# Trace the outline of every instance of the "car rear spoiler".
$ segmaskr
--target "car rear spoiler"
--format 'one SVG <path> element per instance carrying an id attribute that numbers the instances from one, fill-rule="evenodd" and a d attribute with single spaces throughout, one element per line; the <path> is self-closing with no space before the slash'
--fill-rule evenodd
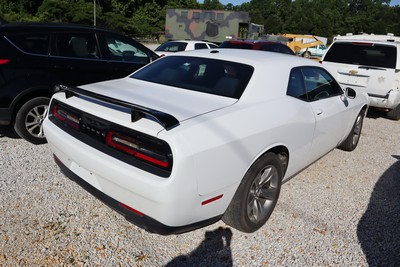
<path id="1" fill-rule="evenodd" d="M 110 97 L 92 92 L 78 87 L 74 87 L 65 85 L 56 85 L 54 89 L 55 92 L 65 92 L 66 99 L 77 95 L 88 97 L 108 103 L 109 103 L 124 107 L 130 110 L 131 116 L 131 122 L 134 122 L 142 118 L 146 115 L 150 116 L 158 122 L 164 129 L 169 130 L 179 125 L 179 121 L 172 115 L 164 112 L 152 109 Z"/>

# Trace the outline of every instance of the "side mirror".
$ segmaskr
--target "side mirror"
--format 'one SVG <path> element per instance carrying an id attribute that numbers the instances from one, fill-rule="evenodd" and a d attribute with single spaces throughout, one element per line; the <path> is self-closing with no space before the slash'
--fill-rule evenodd
<path id="1" fill-rule="evenodd" d="M 357 95 L 356 90 L 353 89 L 349 87 L 347 87 L 345 91 L 345 94 L 347 98 L 354 99 L 356 96 Z"/>

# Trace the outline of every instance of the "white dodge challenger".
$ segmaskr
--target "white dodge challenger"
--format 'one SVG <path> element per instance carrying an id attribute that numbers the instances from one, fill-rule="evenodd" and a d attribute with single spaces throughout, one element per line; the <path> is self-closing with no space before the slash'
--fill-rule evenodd
<path id="1" fill-rule="evenodd" d="M 271 52 L 230 49 L 215 49 L 187 52 L 162 58 L 148 65 L 125 78 L 75 87 L 60 85 L 52 98 L 48 115 L 44 122 L 44 131 L 55 160 L 64 174 L 123 215 L 128 220 L 150 232 L 166 235 L 181 233 L 213 223 L 221 219 L 229 225 L 243 232 L 254 232 L 266 223 L 277 203 L 282 183 L 335 148 L 351 151 L 356 148 L 360 137 L 363 120 L 368 108 L 368 97 L 350 88 L 341 88 L 327 70 L 317 62 L 289 55 Z"/>

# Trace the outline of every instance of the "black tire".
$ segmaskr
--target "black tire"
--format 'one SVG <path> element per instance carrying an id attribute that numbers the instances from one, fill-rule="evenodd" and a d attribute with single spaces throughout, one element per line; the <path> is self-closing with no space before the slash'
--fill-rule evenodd
<path id="1" fill-rule="evenodd" d="M 34 144 L 42 144 L 47 142 L 45 137 L 43 131 L 42 123 L 47 114 L 50 98 L 46 97 L 39 97 L 31 99 L 27 102 L 19 109 L 15 118 L 14 127 L 15 130 L 20 137 Z"/>
<path id="2" fill-rule="evenodd" d="M 241 182 L 231 202 L 222 219 L 227 224 L 240 231 L 250 233 L 255 231 L 264 225 L 272 213 L 278 200 L 282 182 L 283 174 L 282 165 L 277 155 L 269 152 L 260 157 L 249 169 Z"/>
<path id="3" fill-rule="evenodd" d="M 396 121 L 400 120 L 400 103 L 399 105 L 395 107 L 395 108 L 391 110 L 386 113 L 386 118 L 393 120 L 397 120 Z"/>
<path id="4" fill-rule="evenodd" d="M 352 151 L 357 147 L 361 134 L 364 116 L 365 114 L 365 110 L 362 110 L 358 115 L 354 124 L 349 134 L 345 140 L 337 147 L 340 149 L 346 151 Z"/>
<path id="5" fill-rule="evenodd" d="M 308 51 L 305 52 L 301 55 L 305 58 L 311 58 L 311 53 Z"/>

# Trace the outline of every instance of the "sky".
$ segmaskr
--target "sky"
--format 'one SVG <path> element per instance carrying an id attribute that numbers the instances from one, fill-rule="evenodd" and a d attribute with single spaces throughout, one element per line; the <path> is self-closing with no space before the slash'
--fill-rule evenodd
<path id="1" fill-rule="evenodd" d="M 400 5 L 400 0 L 392 0 L 390 4 L 391 6 Z M 238 2 L 240 2 L 239 0 Z"/>
<path id="2" fill-rule="evenodd" d="M 235 6 L 240 5 L 245 2 L 250 2 L 249 0 L 245 1 L 247 0 L 220 0 L 218 1 L 224 5 L 229 4 L 227 3 L 231 3 Z M 391 4 L 390 4 L 391 6 L 400 5 L 400 0 L 391 0 Z M 203 1 L 202 0 L 198 1 L 198 2 L 202 3 Z"/>
<path id="3" fill-rule="evenodd" d="M 220 0 L 218 1 L 224 5 L 229 4 L 227 3 L 231 3 L 235 6 L 240 5 L 245 2 L 249 2 L 251 1 L 237 0 Z"/>

